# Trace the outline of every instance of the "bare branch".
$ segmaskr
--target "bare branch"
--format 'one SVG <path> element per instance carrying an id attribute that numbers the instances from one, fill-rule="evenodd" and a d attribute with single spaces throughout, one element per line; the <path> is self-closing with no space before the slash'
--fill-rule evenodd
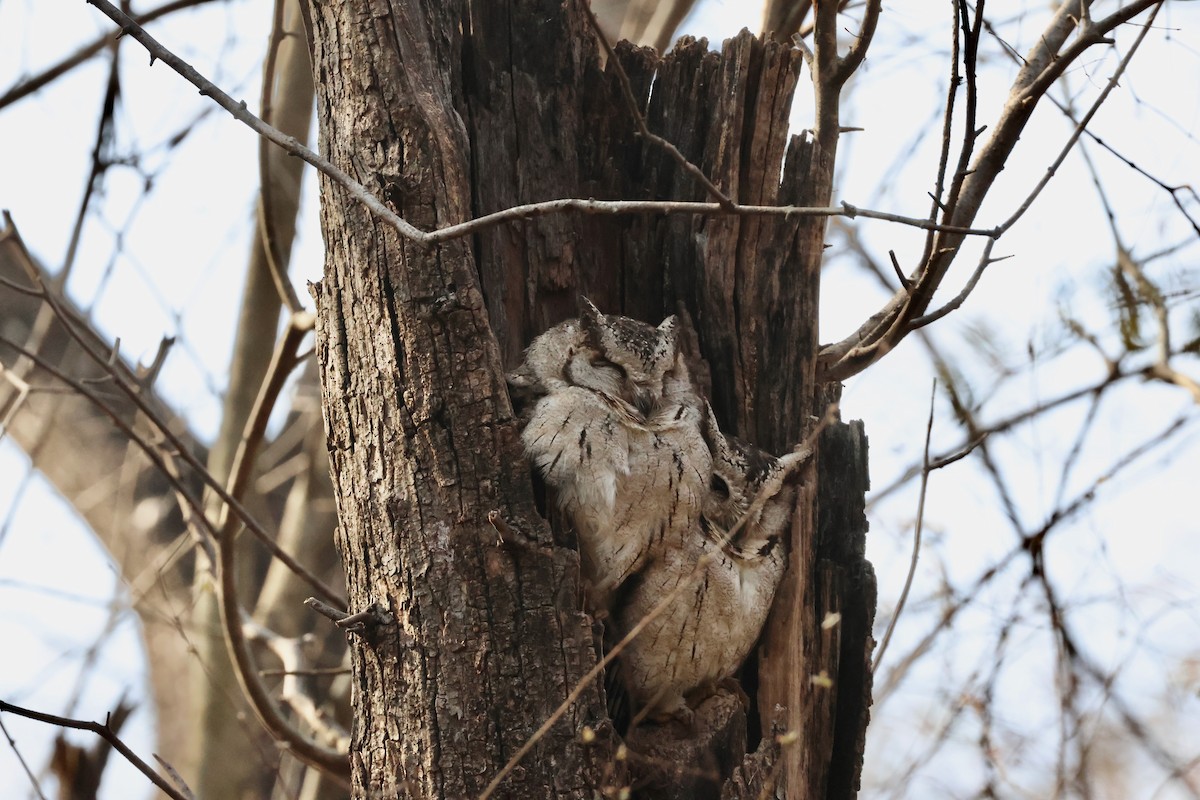
<path id="1" fill-rule="evenodd" d="M 149 51 L 152 61 L 161 60 L 237 119 L 268 140 L 315 167 L 408 240 L 429 247 L 474 233 L 505 221 L 568 211 L 603 214 L 659 213 L 669 214 L 678 213 L 711 215 L 732 214 L 751 216 L 862 216 L 898 222 L 927 230 L 945 230 L 951 234 L 992 236 L 991 231 L 963 226 L 941 226 L 924 219 L 911 218 L 847 206 L 842 209 L 825 207 L 765 206 L 713 203 L 633 201 L 602 201 L 575 199 L 552 200 L 515 207 L 429 232 L 420 230 L 393 212 L 377 197 L 348 174 L 289 135 L 283 133 L 250 112 L 244 103 L 235 100 L 148 34 L 130 18 L 106 0 L 87 0 L 121 27 L 122 33 L 132 36 Z M 836 110 L 822 130 L 837 141 Z M 831 28 L 833 45 L 832 58 L 836 59 L 836 28 Z M 824 108 L 830 108 L 828 96 Z"/>
<path id="2" fill-rule="evenodd" d="M 130 763 L 173 800 L 189 800 L 189 798 L 161 776 L 147 763 L 137 756 L 113 731 L 107 722 L 101 723 L 58 716 L 28 709 L 0 700 L 0 712 L 8 712 L 33 720 L 65 728 L 89 731 L 102 737 Z"/>
<path id="3" fill-rule="evenodd" d="M 312 330 L 315 320 L 311 313 L 301 312 L 292 316 L 275 350 L 252 411 L 248 418 L 239 444 L 231 465 L 226 491 L 230 497 L 241 500 L 251 476 L 251 468 L 266 431 L 267 422 L 285 382 L 300 361 L 298 357 L 299 348 L 307 334 Z M 230 508 L 226 505 L 219 523 L 219 528 L 236 527 L 237 519 L 228 513 Z"/>
<path id="4" fill-rule="evenodd" d="M 938 309 L 914 320 L 909 323 L 909 331 L 916 330 L 940 319 L 959 308 L 975 288 L 987 267 L 993 263 L 1012 257 L 1006 256 L 991 258 L 991 252 L 996 240 L 991 238 L 986 244 L 975 270 L 959 294 Z"/>
<path id="5" fill-rule="evenodd" d="M 155 753 L 154 758 L 183 794 L 187 800 L 196 800 L 193 793 L 176 769 L 167 761 Z"/>
<path id="6" fill-rule="evenodd" d="M 1084 148 L 1081 154 L 1095 186 L 1114 240 L 1116 255 L 1115 277 L 1125 276 L 1132 285 L 1131 292 L 1136 294 L 1130 298 L 1130 314 L 1137 316 L 1141 304 L 1148 305 L 1153 313 L 1158 331 L 1155 363 L 1143 370 L 1146 377 L 1181 387 L 1190 393 L 1196 403 L 1200 405 L 1200 383 L 1175 368 L 1171 363 L 1173 352 L 1171 343 L 1170 312 L 1162 291 L 1155 282 L 1151 280 L 1142 264 L 1125 245 L 1119 232 L 1114 212 L 1095 166 Z M 1093 341 L 1093 347 L 1099 348 Z"/>
<path id="7" fill-rule="evenodd" d="M 905 582 L 887 627 L 872 661 L 871 668 L 872 673 L 877 672 L 894 630 L 899 617 L 907 600 L 914 578 L 920 553 L 926 497 L 929 475 L 934 468 L 930 461 L 929 454 L 933 422 L 937 383 L 935 378 L 931 391 L 930 406 L 924 446 L 922 473 L 909 569 L 906 576 Z"/>
<path id="8" fill-rule="evenodd" d="M 573 199 L 567 198 L 515 206 L 462 223 L 446 227 L 424 235 L 426 241 L 436 244 L 464 236 L 509 220 L 532 218 L 565 211 L 607 215 L 619 215 L 636 213 L 693 214 L 717 216 L 729 214 L 748 216 L 812 217 L 863 217 L 895 222 L 927 230 L 941 230 L 947 227 L 921 218 L 908 217 L 857 207 L 845 202 L 841 207 L 760 206 L 735 204 L 731 211 L 722 208 L 720 204 L 684 201 L 606 201 Z M 991 237 L 995 232 L 990 229 L 954 227 L 952 232 L 975 236 Z"/>
<path id="9" fill-rule="evenodd" d="M 970 225 L 1040 99 L 1062 72 L 1090 46 L 1104 41 L 1108 32 L 1152 6 L 1156 13 L 1163 0 L 1138 0 L 1093 24 L 1060 53 L 1076 22 L 1077 3 L 1063 4 L 1028 56 L 1010 91 L 1009 98 L 988 142 L 975 159 L 970 169 L 961 172 L 963 178 L 952 215 L 944 215 L 943 220 L 960 225 Z M 925 310 L 957 254 L 963 238 L 958 233 L 941 234 L 914 290 L 899 292 L 852 335 L 821 350 L 819 368 L 823 380 L 841 380 L 864 369 L 887 353 L 907 334 L 909 322 Z M 1072 136 L 1070 144 L 1079 138 L 1077 134 Z M 1117 84 L 1115 75 L 1109 86 Z"/>
<path id="10" fill-rule="evenodd" d="M 954 12 L 952 30 L 951 67 L 943 116 L 942 137 L 935 188 L 931 196 L 932 204 L 929 217 L 932 222 L 937 220 L 939 212 L 945 208 L 943 201 L 946 173 L 949 161 L 952 139 L 954 112 L 956 105 L 961 77 L 959 70 L 960 50 L 961 45 L 959 32 L 962 15 L 962 4 L 957 0 L 949 0 Z M 927 262 L 932 252 L 935 237 L 928 234 L 920 261 L 923 264 Z"/>
<path id="11" fill-rule="evenodd" d="M 110 45 L 112 40 L 109 35 L 101 35 L 62 61 L 36 75 L 20 81 L 0 96 L 0 110 L 21 100 L 78 67 Z M 212 2 L 212 0 L 174 0 L 134 18 L 139 25 L 147 25 L 162 17 L 180 10 Z"/>
<path id="12" fill-rule="evenodd" d="M 15 740 L 4 725 L 2 717 L 0 717 L 0 732 L 2 732 L 8 742 L 9 746 L 29 780 L 34 792 L 39 800 L 46 800 L 36 777 L 18 748 Z"/>
<path id="13" fill-rule="evenodd" d="M 263 254 L 282 304 L 293 314 L 302 312 L 303 306 L 288 276 L 275 225 L 275 208 L 268 143 L 266 138 L 260 136 L 258 154 L 260 191 L 257 212 Z M 276 86 L 276 66 L 281 45 L 287 36 L 283 29 L 285 0 L 274 0 L 271 32 L 264 64 L 260 108 L 263 120 L 274 120 L 273 94 Z M 297 46 L 292 49 L 291 58 L 296 59 L 296 53 L 302 53 L 307 62 L 307 51 Z"/>
<path id="14" fill-rule="evenodd" d="M 1153 175 L 1122 154 L 1090 130 L 1085 129 L 1084 133 L 1093 141 L 1125 164 L 1128 168 L 1141 175 L 1155 184 L 1170 195 L 1173 203 L 1192 228 L 1196 235 L 1200 238 L 1200 222 L 1195 219 L 1185 206 L 1179 195 L 1190 193 L 1194 199 L 1200 199 L 1194 187 L 1186 184 L 1171 185 Z M 1072 122 L 1077 122 L 1070 110 L 1053 98 L 1050 99 L 1054 102 Z"/>
<path id="15" fill-rule="evenodd" d="M 229 513 L 230 507 L 227 500 L 218 529 L 220 608 L 226 643 L 238 682 L 263 726 L 278 740 L 286 744 L 298 758 L 335 776 L 348 776 L 349 760 L 345 752 L 320 745 L 299 731 L 278 709 L 259 676 L 250 651 L 236 583 L 236 537 L 239 520 Z M 311 314 L 301 313 L 293 316 L 276 349 L 233 461 L 225 493 L 232 500 L 239 500 L 249 480 L 254 457 L 265 431 L 270 414 L 289 374 L 297 362 L 296 355 L 303 339 L 311 329 L 314 319 Z M 257 635 L 266 636 L 262 628 Z"/>
<path id="16" fill-rule="evenodd" d="M 838 69 L 833 78 L 837 85 L 841 86 L 849 79 L 862 63 L 875 33 L 882 4 L 882 0 L 866 0 L 866 6 L 860 31 L 846 56 L 839 59 Z"/>
<path id="17" fill-rule="evenodd" d="M 183 459 L 233 512 L 252 534 L 262 542 L 272 554 L 325 598 L 335 603 L 343 602 L 340 596 L 278 546 L 240 501 L 230 495 L 141 394 L 116 367 L 108 363 L 108 358 L 81 334 L 73 317 L 54 294 L 42 285 L 40 276 L 35 272 L 29 276 L 41 289 L 41 296 L 60 320 L 68 333 L 94 362 L 108 371 L 113 383 L 152 423 L 178 456 Z M 101 398 L 82 383 L 67 376 L 44 359 L 9 339 L 0 336 L 0 342 L 28 358 L 48 373 L 89 399 L 150 457 L 157 468 L 170 478 L 173 474 L 155 446 L 147 442 L 105 404 Z M 207 519 L 202 508 L 194 505 L 192 509 L 200 518 Z M 189 494 L 189 506 L 196 501 Z M 178 490 L 185 492 L 185 487 L 177 485 Z"/>
<path id="18" fill-rule="evenodd" d="M 427 245 L 426 235 L 393 212 L 362 185 L 345 172 L 292 137 L 267 124 L 248 110 L 244 101 L 236 101 L 180 58 L 163 46 L 132 19 L 106 0 L 86 0 L 118 25 L 123 35 L 129 35 L 143 45 L 151 55 L 151 62 L 161 60 L 200 90 L 200 94 L 208 97 L 260 135 L 316 167 L 374 213 L 394 227 L 403 237 Z"/>
<path id="19" fill-rule="evenodd" d="M 1149 16 L 1128 51 L 1118 64 L 1112 75 L 1089 109 L 1077 123 L 1074 130 L 1042 178 L 1012 215 L 999 226 L 1001 233 L 1007 231 L 1024 215 L 1067 157 L 1091 121 L 1111 92 L 1117 85 L 1133 57 L 1148 34 L 1161 6 L 1160 2 L 1154 6 Z M 1098 32 L 1090 36 L 1082 30 L 1079 41 L 1074 45 L 1078 48 L 1080 43 L 1104 35 Z M 1098 27 L 1104 30 L 1102 21 Z"/>
<path id="20" fill-rule="evenodd" d="M 342 752 L 350 750 L 350 735 L 336 721 L 318 707 L 311 696 L 305 692 L 301 685 L 301 677 L 314 672 L 305 666 L 307 660 L 304 655 L 304 639 L 284 637 L 247 619 L 242 622 L 248 638 L 265 643 L 283 665 L 282 676 L 281 698 L 306 725 L 312 729 L 317 738 L 328 741 L 335 750 Z"/>
<path id="21" fill-rule="evenodd" d="M 84 183 L 83 195 L 78 206 L 61 269 L 54 279 L 54 284 L 61 289 L 69 278 L 74 266 L 76 255 L 92 198 L 99 192 L 110 163 L 111 151 L 115 141 L 115 113 L 120 91 L 119 53 L 116 42 L 111 42 L 108 75 L 95 134 L 88 175 Z"/>

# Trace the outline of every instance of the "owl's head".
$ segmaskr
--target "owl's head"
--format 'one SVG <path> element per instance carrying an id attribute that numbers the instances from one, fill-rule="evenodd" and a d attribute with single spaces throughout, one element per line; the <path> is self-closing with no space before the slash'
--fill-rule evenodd
<path id="1" fill-rule="evenodd" d="M 581 311 L 578 323 L 583 339 L 567 367 L 567 379 L 572 384 L 585 387 L 628 402 L 648 417 L 663 400 L 674 377 L 682 371 L 687 376 L 679 355 L 676 317 L 670 316 L 657 327 L 626 317 L 602 314 L 587 298 L 581 298 Z"/>
<path id="2" fill-rule="evenodd" d="M 569 319 L 547 330 L 535 338 L 526 350 L 522 364 L 507 376 L 510 387 L 523 393 L 539 396 L 569 384 L 566 372 L 568 364 L 584 343 L 584 337 L 578 319 Z"/>
<path id="3" fill-rule="evenodd" d="M 775 459 L 768 454 L 734 437 L 721 433 L 711 407 L 707 405 L 707 422 L 703 429 L 704 437 L 712 455 L 712 474 L 704 505 L 704 516 L 711 523 L 726 531 L 734 525 L 749 509 L 753 500 L 772 472 Z"/>
<path id="4" fill-rule="evenodd" d="M 739 439 L 721 433 L 711 407 L 706 402 L 707 416 L 702 432 L 712 455 L 712 469 L 709 489 L 703 503 L 703 518 L 710 533 L 717 537 L 729 536 L 732 543 L 748 555 L 764 554 L 773 548 L 790 523 L 795 488 L 787 484 L 788 477 L 809 457 L 808 451 L 798 451 L 779 458 Z"/>

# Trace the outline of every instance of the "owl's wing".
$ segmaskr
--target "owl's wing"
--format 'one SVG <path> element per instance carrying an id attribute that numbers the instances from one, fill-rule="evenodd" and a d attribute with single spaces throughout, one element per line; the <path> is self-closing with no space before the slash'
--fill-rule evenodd
<path id="1" fill-rule="evenodd" d="M 791 475 L 799 470 L 812 456 L 812 448 L 798 447 L 795 451 L 778 459 L 766 480 L 762 483 L 748 509 L 726 533 L 727 539 L 737 547 L 754 549 L 764 543 L 763 531 L 759 531 L 757 536 L 752 533 L 748 534 L 743 531 L 752 531 L 756 520 L 761 520 L 764 508 L 779 495 L 785 483 Z"/>
<path id="2" fill-rule="evenodd" d="M 565 508 L 587 508 L 593 513 L 602 510 L 611 511 L 614 505 L 618 478 L 629 474 L 629 449 L 628 432 L 611 405 L 593 391 L 577 387 L 567 387 L 541 398 L 522 436 L 527 454 L 540 474 L 559 494 L 559 502 Z"/>

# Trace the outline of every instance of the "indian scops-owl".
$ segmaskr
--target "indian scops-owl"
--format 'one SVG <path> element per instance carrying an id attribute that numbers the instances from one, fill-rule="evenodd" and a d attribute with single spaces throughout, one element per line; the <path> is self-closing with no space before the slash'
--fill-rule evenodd
<path id="1" fill-rule="evenodd" d="M 757 640 L 785 568 L 786 547 L 782 539 L 789 524 L 795 493 L 786 479 L 810 456 L 806 449 L 777 458 L 735 438 L 721 434 L 709 408 L 705 427 L 706 439 L 712 451 L 711 483 L 705 496 L 701 521 L 681 547 L 662 551 L 629 584 L 616 611 L 618 633 L 624 634 L 654 610 L 667 595 L 675 594 L 667 607 L 628 645 L 622 655 L 622 679 L 641 714 L 655 721 L 692 718 L 688 699 L 698 699 L 738 669 Z"/>
<path id="2" fill-rule="evenodd" d="M 655 552 L 679 546 L 682 537 L 697 527 L 711 474 L 711 454 L 702 436 L 703 411 L 677 346 L 676 318 L 670 317 L 656 328 L 626 317 L 603 315 L 585 299 L 579 319 L 561 323 L 535 339 L 510 382 L 544 392 L 522 434 L 526 452 L 576 529 L 592 610 L 607 613 L 613 592 Z"/>

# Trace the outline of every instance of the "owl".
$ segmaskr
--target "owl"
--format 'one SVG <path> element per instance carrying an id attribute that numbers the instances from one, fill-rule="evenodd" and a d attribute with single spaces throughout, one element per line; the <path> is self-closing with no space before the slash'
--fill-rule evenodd
<path id="1" fill-rule="evenodd" d="M 809 457 L 810 451 L 801 449 L 779 459 L 719 431 L 708 405 L 704 429 L 712 458 L 710 482 L 703 500 L 700 522 L 682 541 L 682 546 L 661 551 L 627 585 L 619 608 L 614 611 L 619 634 L 628 632 L 670 595 L 674 598 L 622 652 L 622 680 L 641 715 L 658 722 L 674 719 L 688 722 L 692 716 L 689 700 L 701 699 L 719 682 L 737 672 L 759 636 L 785 568 L 786 548 L 782 540 L 790 521 L 796 491 L 786 481 Z"/>
<path id="2" fill-rule="evenodd" d="M 570 386 L 586 388 L 629 405 L 644 417 L 651 416 L 667 390 L 668 372 L 674 387 L 681 388 L 680 379 L 691 384 L 685 370 L 681 377 L 676 367 L 679 360 L 677 318 L 671 315 L 656 328 L 631 318 L 603 314 L 586 298 L 580 297 L 580 318 L 566 320 L 536 337 L 527 349 L 523 363 L 508 376 L 510 386 L 534 395 L 541 395 Z"/>
<path id="3" fill-rule="evenodd" d="M 579 319 L 561 323 L 535 339 L 510 382 L 543 394 L 521 434 L 525 450 L 535 468 L 555 491 L 557 503 L 575 526 L 591 610 L 607 613 L 614 591 L 655 552 L 674 546 L 698 524 L 711 473 L 711 454 L 701 431 L 704 419 L 700 401 L 678 349 L 674 316 L 656 328 L 629 318 L 603 314 L 584 299 Z"/>

